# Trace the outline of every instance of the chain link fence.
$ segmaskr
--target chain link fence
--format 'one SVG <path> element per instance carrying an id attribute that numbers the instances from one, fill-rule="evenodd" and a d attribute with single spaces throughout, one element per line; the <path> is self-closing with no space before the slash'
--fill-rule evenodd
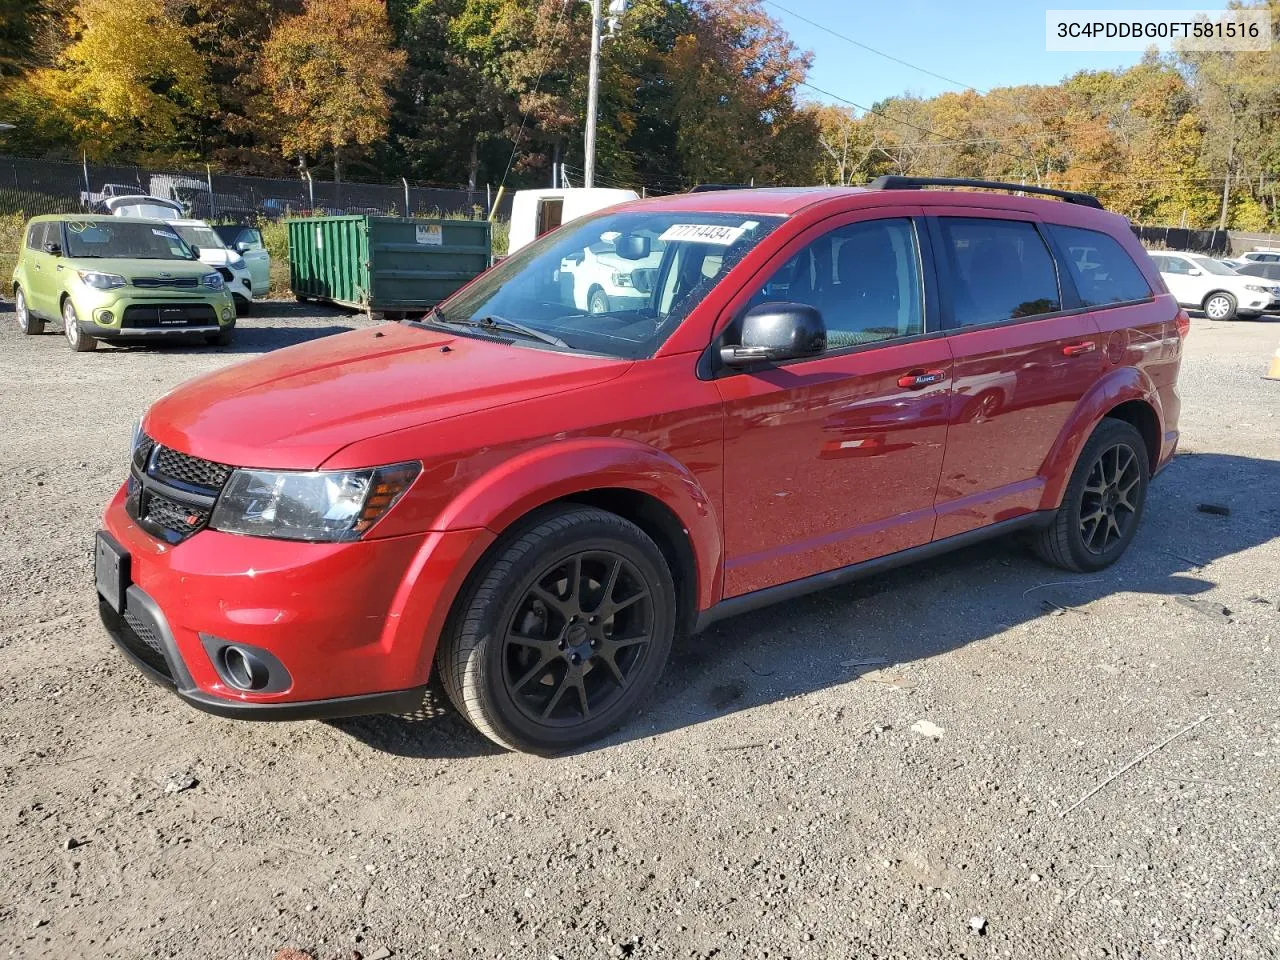
<path id="1" fill-rule="evenodd" d="M 489 191 L 416 185 L 271 178 L 177 171 L 148 170 L 137 166 L 89 164 L 0 156 L 0 214 L 34 215 L 85 212 L 106 212 L 104 202 L 108 197 L 135 194 L 158 196 L 181 203 L 187 217 L 214 220 L 277 220 L 287 216 L 369 214 L 402 216 L 485 215 L 491 202 Z M 509 216 L 509 201 L 497 212 Z"/>

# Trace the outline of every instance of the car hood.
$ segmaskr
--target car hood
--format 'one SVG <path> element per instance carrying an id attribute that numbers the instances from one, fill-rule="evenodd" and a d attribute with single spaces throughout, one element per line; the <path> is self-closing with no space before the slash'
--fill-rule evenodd
<path id="1" fill-rule="evenodd" d="M 191 276 L 202 277 L 210 272 L 207 265 L 201 262 L 186 260 L 138 259 L 124 258 L 83 258 L 69 257 L 65 263 L 70 269 L 116 274 L 129 278 L 138 277 L 157 277 L 165 273 L 174 278 Z"/>
<path id="2" fill-rule="evenodd" d="M 147 414 L 142 429 L 160 443 L 207 459 L 236 466 L 314 470 L 348 444 L 402 429 L 500 407 L 613 379 L 631 366 L 631 362 L 486 341 L 426 328 L 390 324 L 331 336 L 264 355 L 188 382 L 160 399 Z"/>
<path id="3" fill-rule="evenodd" d="M 201 262 L 216 266 L 224 266 L 228 265 L 233 256 L 239 256 L 224 248 L 213 248 L 201 247 L 199 253 Z"/>

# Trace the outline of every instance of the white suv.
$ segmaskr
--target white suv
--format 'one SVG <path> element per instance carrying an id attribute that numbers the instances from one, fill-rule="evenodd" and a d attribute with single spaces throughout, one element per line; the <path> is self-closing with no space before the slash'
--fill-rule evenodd
<path id="1" fill-rule="evenodd" d="M 1252 276 L 1238 274 L 1230 268 L 1206 256 L 1168 251 L 1148 251 L 1171 293 L 1182 306 L 1202 310 L 1210 320 L 1256 317 L 1265 311 L 1280 308 L 1280 288 L 1273 282 Z"/>

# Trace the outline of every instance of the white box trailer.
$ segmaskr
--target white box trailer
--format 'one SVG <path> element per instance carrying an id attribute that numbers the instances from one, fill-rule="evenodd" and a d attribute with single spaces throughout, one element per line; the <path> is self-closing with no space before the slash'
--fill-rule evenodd
<path id="1" fill-rule="evenodd" d="M 635 190 L 606 188 L 549 188 L 517 191 L 513 197 L 509 239 L 507 255 L 511 255 L 541 235 L 579 217 L 614 205 L 640 199 Z"/>

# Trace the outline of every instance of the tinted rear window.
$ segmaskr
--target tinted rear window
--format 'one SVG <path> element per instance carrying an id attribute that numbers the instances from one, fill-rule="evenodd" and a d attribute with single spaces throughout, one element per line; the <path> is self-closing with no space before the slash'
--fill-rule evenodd
<path id="1" fill-rule="evenodd" d="M 955 325 L 962 327 L 1023 318 L 1061 310 L 1056 268 L 1048 249 L 1034 225 L 1023 221 L 971 218 L 941 217 L 939 221 L 944 243 L 943 255 L 948 258 L 953 281 L 950 293 Z"/>
<path id="2" fill-rule="evenodd" d="M 1051 224 L 1049 228 L 1066 258 L 1067 265 L 1084 306 L 1096 306 L 1147 299 L 1151 296 L 1150 287 L 1140 270 L 1127 253 L 1112 237 L 1097 231 Z"/>

